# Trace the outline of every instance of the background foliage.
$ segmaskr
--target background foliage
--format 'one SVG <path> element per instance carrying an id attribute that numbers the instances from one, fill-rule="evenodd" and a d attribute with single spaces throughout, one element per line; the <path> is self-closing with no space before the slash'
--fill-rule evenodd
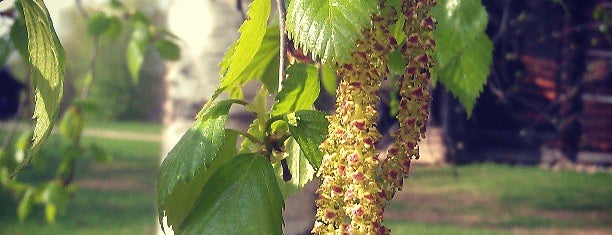
<path id="1" fill-rule="evenodd" d="M 131 38 L 132 26 L 123 23 L 116 36 L 103 36 L 100 40 L 100 48 L 104 48 L 98 54 L 95 69 L 95 80 L 90 92 L 89 99 L 99 105 L 99 113 L 91 118 L 106 121 L 118 120 L 127 121 L 159 121 L 161 117 L 162 81 L 164 69 L 163 61 L 153 47 L 148 47 L 144 55 L 142 69 L 139 76 L 138 83 L 134 82 L 129 71 L 125 56 L 116 56 L 124 54 Z M 89 37 L 85 28 L 86 23 L 75 9 L 70 9 L 60 21 L 61 25 L 69 30 L 66 37 L 62 37 L 62 42 L 67 49 L 67 59 L 72 62 L 67 66 L 67 80 L 68 94 L 80 94 L 85 77 L 83 75 L 87 70 L 88 60 L 91 55 L 92 41 L 81 39 Z M 146 13 L 152 19 L 160 19 L 162 13 L 156 10 Z M 144 8 L 144 2 L 131 1 L 130 7 Z M 163 22 L 154 22 L 158 25 Z"/>

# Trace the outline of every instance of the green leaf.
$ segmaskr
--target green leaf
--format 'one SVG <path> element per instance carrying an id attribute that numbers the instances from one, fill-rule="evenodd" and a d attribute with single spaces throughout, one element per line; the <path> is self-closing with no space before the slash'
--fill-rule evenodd
<path id="1" fill-rule="evenodd" d="M 84 122 L 83 117 L 79 109 L 75 106 L 71 106 L 66 112 L 60 122 L 59 130 L 61 135 L 66 139 L 70 141 L 71 143 L 76 144 L 82 133 Z"/>
<path id="2" fill-rule="evenodd" d="M 289 4 L 287 11 L 287 18 L 286 23 L 289 36 L 294 41 L 296 45 L 307 53 L 312 53 L 313 57 L 319 57 L 324 64 L 331 62 L 336 62 L 340 63 L 348 60 L 349 56 L 355 49 L 355 41 L 362 38 L 362 31 L 366 28 L 371 27 L 371 17 L 377 10 L 378 1 L 366 0 L 293 0 Z"/>
<path id="3" fill-rule="evenodd" d="M 405 18 L 406 17 L 399 17 L 397 21 L 392 25 L 390 27 L 391 33 L 396 40 L 399 46 L 400 45 L 401 45 L 404 40 L 406 39 L 406 35 L 404 30 Z M 401 12 L 401 6 L 399 10 L 398 12 Z"/>
<path id="4" fill-rule="evenodd" d="M 137 21 L 134 25 L 134 30 L 127 48 L 126 60 L 130 74 L 135 84 L 137 84 L 139 80 L 140 71 L 142 66 L 149 41 L 149 33 L 148 28 L 146 24 Z"/>
<path id="5" fill-rule="evenodd" d="M 259 119 L 254 119 L 252 123 L 249 126 L 247 133 L 250 134 L 260 141 L 264 142 L 263 141 L 265 128 L 265 122 L 259 122 Z M 242 141 L 240 148 L 240 153 L 247 153 L 263 151 L 265 150 L 265 146 L 260 144 L 253 143 L 250 139 L 247 138 Z"/>
<path id="6" fill-rule="evenodd" d="M 42 145 L 49 135 L 52 129 L 59 111 L 60 103 L 63 93 L 63 83 L 65 75 L 65 52 L 55 32 L 51 19 L 45 6 L 43 0 L 21 0 L 23 8 L 28 38 L 28 56 L 31 67 L 31 74 L 33 85 L 35 89 L 34 94 L 35 98 L 34 117 L 36 120 L 33 137 L 33 143 L 28 157 L 22 164 L 17 167 L 14 174 L 19 172 L 24 166 L 28 164 L 37 153 Z"/>
<path id="7" fill-rule="evenodd" d="M 176 61 L 180 59 L 181 55 L 180 47 L 175 43 L 169 40 L 163 39 L 155 41 L 154 45 L 157 50 L 162 58 L 166 60 L 172 61 Z"/>
<path id="8" fill-rule="evenodd" d="M 465 0 L 461 1 L 441 0 L 431 12 L 438 22 L 437 28 L 434 32 L 436 43 L 434 54 L 436 65 L 432 71 L 433 78 L 439 80 L 464 106 L 469 116 L 474 105 L 486 82 L 492 58 L 492 43 L 485 32 L 488 19 L 488 15 L 480 0 Z"/>
<path id="9" fill-rule="evenodd" d="M 222 80 L 226 75 L 229 69 L 232 62 L 233 57 L 236 51 L 236 48 L 238 44 L 238 41 L 235 41 L 228 49 L 225 54 L 222 60 L 218 65 L 220 69 L 219 75 Z"/>
<path id="10" fill-rule="evenodd" d="M 211 165 L 211 166 L 191 181 L 189 183 L 181 182 L 176 186 L 172 194 L 168 196 L 165 213 L 168 218 L 168 224 L 173 223 L 173 229 L 179 229 L 180 225 L 192 210 L 201 194 L 203 193 L 202 189 L 206 183 L 218 169 L 219 167 L 233 159 L 237 155 L 237 151 L 236 147 L 238 135 L 234 130 L 226 129 L 225 134 L 219 155 Z"/>
<path id="11" fill-rule="evenodd" d="M 204 193 L 200 199 L 198 204 L 183 224 L 179 230 L 179 234 L 282 234 L 282 226 L 283 222 L 282 211 L 284 204 L 282 196 L 277 184 L 272 167 L 269 161 L 259 154 L 244 154 L 235 157 L 233 161 L 221 167 L 210 180 L 203 189 Z"/>
<path id="12" fill-rule="evenodd" d="M 403 74 L 407 63 L 402 54 L 400 50 L 393 50 L 389 55 L 389 62 L 387 66 L 388 67 L 390 72 L 395 75 L 399 75 Z"/>
<path id="13" fill-rule="evenodd" d="M 113 158 L 107 150 L 103 148 L 96 144 L 91 144 L 87 149 L 89 154 L 99 163 L 107 163 L 112 162 Z"/>
<path id="14" fill-rule="evenodd" d="M 163 161 L 158 178 L 157 194 L 158 200 L 158 214 L 161 220 L 165 212 L 169 225 L 178 226 L 189 212 L 199 195 L 203 186 L 219 164 L 225 161 L 221 156 L 220 151 L 224 144 L 225 134 L 225 124 L 227 120 L 229 110 L 232 104 L 238 102 L 235 100 L 225 100 L 217 103 L 202 113 L 191 128 L 185 133 Z"/>
<path id="15" fill-rule="evenodd" d="M 105 13 L 101 12 L 97 12 L 90 15 L 87 20 L 87 32 L 90 36 L 97 37 L 103 34 L 109 29 L 110 23 L 110 19 Z"/>
<path id="16" fill-rule="evenodd" d="M 134 24 L 140 24 L 144 25 L 149 26 L 151 23 L 149 19 L 146 14 L 139 10 L 135 10 L 130 16 L 130 21 Z"/>
<path id="17" fill-rule="evenodd" d="M 119 18 L 116 16 L 111 16 L 109 19 L 109 25 L 107 29 L 104 34 L 104 35 L 108 37 L 112 40 L 116 40 L 119 37 L 123 27 L 121 22 Z"/>
<path id="18" fill-rule="evenodd" d="M 234 90 L 241 90 L 243 85 L 253 79 L 259 79 L 271 95 L 272 94 L 277 93 L 279 74 L 278 75 L 279 61 L 280 35 L 279 28 L 276 24 L 275 26 L 269 26 L 267 29 L 261 44 L 256 54 L 247 66 L 226 90 L 230 90 L 230 92 Z M 219 66 L 221 67 L 220 76 L 223 77 L 227 74 L 231 60 L 236 48 L 237 41 L 228 51 Z M 229 96 L 237 99 L 237 96 L 231 95 Z M 224 90 L 220 90 L 216 92 L 221 92 Z"/>
<path id="19" fill-rule="evenodd" d="M 319 94 L 320 90 L 318 75 L 318 71 L 315 66 L 307 64 L 292 64 L 286 71 L 288 76 L 282 83 L 282 89 L 276 97 L 277 103 L 273 104 L 271 115 L 275 116 L 284 114 L 288 112 L 293 112 L 298 110 L 309 109 L 311 108 Z"/>
<path id="20" fill-rule="evenodd" d="M 263 132 L 264 125 L 267 121 L 269 119 L 269 115 L 267 112 L 267 104 L 268 92 L 264 89 L 259 89 L 253 99 L 253 102 L 246 106 L 246 109 L 251 112 L 253 112 L 256 116 L 256 118 L 261 125 L 262 130 Z"/>
<path id="21" fill-rule="evenodd" d="M 69 145 L 65 147 L 62 153 L 63 157 L 61 164 L 57 167 L 56 178 L 62 180 L 67 180 L 71 178 L 73 173 L 75 170 L 75 160 L 82 157 L 84 153 L 84 149 L 81 147 L 73 143 L 73 144 Z"/>
<path id="22" fill-rule="evenodd" d="M 238 134 L 234 131 L 230 129 L 226 129 L 224 141 L 218 156 L 208 169 L 207 169 L 191 181 L 189 183 L 181 182 L 176 186 L 172 194 L 168 196 L 165 212 L 168 217 L 168 223 L 173 225 L 174 230 L 180 228 L 180 225 L 188 215 L 196 204 L 198 199 L 202 193 L 202 189 L 218 168 L 236 156 L 237 152 L 236 145 Z"/>
<path id="23" fill-rule="evenodd" d="M 391 8 L 392 8 L 399 14 L 401 14 L 403 2 L 405 2 L 402 0 L 386 0 L 386 5 Z M 399 17 L 399 19 L 403 18 L 404 17 Z M 399 41 L 398 42 L 399 44 Z"/>
<path id="24" fill-rule="evenodd" d="M 27 61 L 29 57 L 28 52 L 28 35 L 26 26 L 25 21 L 21 18 L 17 18 L 14 22 L 11 28 L 10 35 L 11 41 L 13 45 L 17 50 L 22 58 Z"/>
<path id="25" fill-rule="evenodd" d="M 34 188 L 28 188 L 22 198 L 18 207 L 18 216 L 20 221 L 24 221 L 30 213 L 32 209 L 34 202 Z"/>
<path id="26" fill-rule="evenodd" d="M 170 31 L 166 29 L 160 28 L 156 28 L 156 36 L 157 34 L 160 38 L 164 38 L 170 40 L 177 41 L 181 41 L 182 39 L 175 34 Z"/>
<path id="27" fill-rule="evenodd" d="M 331 65 L 327 64 L 328 65 L 320 65 L 322 66 L 321 71 L 321 79 L 323 87 L 328 94 L 335 96 L 336 92 L 337 85 L 337 75 L 335 70 Z"/>
<path id="28" fill-rule="evenodd" d="M 32 132 L 23 132 L 19 137 L 15 143 L 15 149 L 14 158 L 15 162 L 19 163 L 23 163 L 27 156 L 32 143 L 31 143 L 30 139 L 31 141 L 33 134 Z"/>
<path id="29" fill-rule="evenodd" d="M 267 27 L 267 22 L 269 17 L 271 5 L 271 1 L 267 0 L 255 0 L 249 5 L 248 18 L 239 29 L 240 37 L 226 54 L 221 64 L 221 83 L 214 96 L 215 98 L 222 92 L 226 90 L 230 90 L 235 87 L 241 87 L 241 83 L 240 80 L 245 78 L 245 76 L 240 76 L 246 68 L 252 61 L 262 44 Z"/>
<path id="30" fill-rule="evenodd" d="M 95 113 L 99 111 L 99 105 L 95 102 L 93 100 L 85 99 L 77 99 L 73 101 L 72 105 L 85 113 Z"/>
<path id="31" fill-rule="evenodd" d="M 298 143 L 303 153 L 315 170 L 318 170 L 322 160 L 323 152 L 319 149 L 319 145 L 326 139 L 329 123 L 326 117 L 326 114 L 322 112 L 310 110 L 302 110 L 296 112 L 294 118 L 288 115 L 289 130 Z"/>
<path id="32" fill-rule="evenodd" d="M 283 181 L 283 169 L 281 163 L 279 162 L 273 165 L 277 182 L 284 198 L 286 198 L 297 192 L 313 179 L 315 172 L 313 168 L 301 150 L 299 145 L 294 138 L 289 138 L 286 142 L 285 147 L 287 164 L 292 177 L 290 181 Z"/>
<path id="33" fill-rule="evenodd" d="M 239 135 L 239 133 L 232 129 L 226 129 L 225 135 L 222 147 L 221 148 L 217 166 L 220 166 L 224 164 L 229 161 L 238 154 L 237 144 L 237 140 Z"/>
<path id="34" fill-rule="evenodd" d="M 270 94 L 274 94 L 278 92 L 279 66 L 280 34 L 278 26 L 268 27 L 261 45 L 259 49 L 249 64 L 240 75 L 241 86 L 249 80 L 256 78 L 261 81 Z"/>
<path id="35" fill-rule="evenodd" d="M 50 203 L 45 206 L 45 217 L 47 221 L 47 222 L 52 224 L 55 222 L 55 218 L 57 213 L 57 206 L 54 204 Z"/>
<path id="36" fill-rule="evenodd" d="M 52 181 L 45 186 L 42 191 L 40 195 L 38 201 L 46 205 L 45 210 L 46 219 L 50 223 L 54 223 L 56 215 L 59 213 L 64 213 L 66 209 L 68 203 L 70 199 L 70 193 L 67 187 L 62 186 L 58 181 Z"/>

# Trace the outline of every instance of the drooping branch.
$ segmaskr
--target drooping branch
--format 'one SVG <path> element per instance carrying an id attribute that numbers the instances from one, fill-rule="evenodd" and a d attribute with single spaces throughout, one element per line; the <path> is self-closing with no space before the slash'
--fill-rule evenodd
<path id="1" fill-rule="evenodd" d="M 99 37 L 95 36 L 93 40 L 92 50 L 91 53 L 90 60 L 87 73 L 88 73 L 88 77 L 87 75 L 84 82 L 83 89 L 81 94 L 81 98 L 84 99 L 88 97 L 89 92 L 91 85 L 93 82 L 95 75 L 95 64 L 96 64 L 99 47 Z"/>
<path id="2" fill-rule="evenodd" d="M 81 0 L 75 0 L 75 4 L 77 8 L 77 9 L 79 12 L 83 17 L 83 18 L 87 19 L 89 16 L 88 12 L 85 9 L 83 5 Z"/>
<path id="3" fill-rule="evenodd" d="M 83 89 L 80 97 L 83 99 L 87 98 L 90 88 L 95 76 L 94 72 L 95 66 L 97 59 L 99 47 L 99 36 L 94 36 L 91 54 L 87 71 L 88 76 L 85 77 L 85 80 L 83 85 Z M 81 0 L 75 0 L 75 4 L 79 12 L 86 21 L 89 19 L 89 14 L 85 8 Z"/>

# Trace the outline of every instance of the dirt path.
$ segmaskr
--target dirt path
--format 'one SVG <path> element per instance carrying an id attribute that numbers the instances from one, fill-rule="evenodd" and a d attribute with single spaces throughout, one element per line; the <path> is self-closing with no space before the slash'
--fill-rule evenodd
<path id="1" fill-rule="evenodd" d="M 89 137 L 93 137 L 109 139 L 126 140 L 138 141 L 157 142 L 161 142 L 161 134 L 152 134 L 135 132 L 123 131 L 110 130 L 94 128 L 85 128 L 83 135 Z M 31 129 L 31 127 L 25 124 L 19 123 L 21 124 L 17 124 L 17 131 L 25 131 Z M 0 123 L 0 129 L 5 130 L 9 128 L 9 123 Z M 59 128 L 55 127 L 51 133 L 55 135 L 60 133 L 58 129 Z"/>
<path id="2" fill-rule="evenodd" d="M 110 130 L 98 129 L 92 129 L 86 128 L 83 133 L 85 136 L 112 139 L 133 140 L 138 141 L 161 142 L 161 134 L 149 134 L 133 132 L 126 132 Z"/>

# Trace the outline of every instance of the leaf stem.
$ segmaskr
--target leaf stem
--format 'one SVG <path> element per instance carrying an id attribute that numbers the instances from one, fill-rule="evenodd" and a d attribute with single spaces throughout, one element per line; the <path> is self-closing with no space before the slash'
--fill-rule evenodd
<path id="1" fill-rule="evenodd" d="M 265 127 L 265 132 L 268 136 L 271 132 L 271 125 L 275 122 L 280 120 L 284 120 L 284 116 L 286 115 L 277 115 L 272 117 L 266 122 Z"/>
<path id="2" fill-rule="evenodd" d="M 280 42 L 279 70 L 278 89 L 279 93 L 282 88 L 282 82 L 286 76 L 286 59 L 287 45 L 288 39 L 286 31 L 286 15 L 285 0 L 276 0 L 278 10 L 279 18 Z"/>
<path id="3" fill-rule="evenodd" d="M 263 144 L 263 142 L 256 137 L 246 132 L 238 130 L 232 129 L 226 129 L 243 136 L 250 140 L 251 142 L 259 144 Z"/>
<path id="4" fill-rule="evenodd" d="M 244 106 L 246 106 L 250 104 L 246 101 L 242 100 L 237 100 L 234 102 L 241 105 Z"/>

